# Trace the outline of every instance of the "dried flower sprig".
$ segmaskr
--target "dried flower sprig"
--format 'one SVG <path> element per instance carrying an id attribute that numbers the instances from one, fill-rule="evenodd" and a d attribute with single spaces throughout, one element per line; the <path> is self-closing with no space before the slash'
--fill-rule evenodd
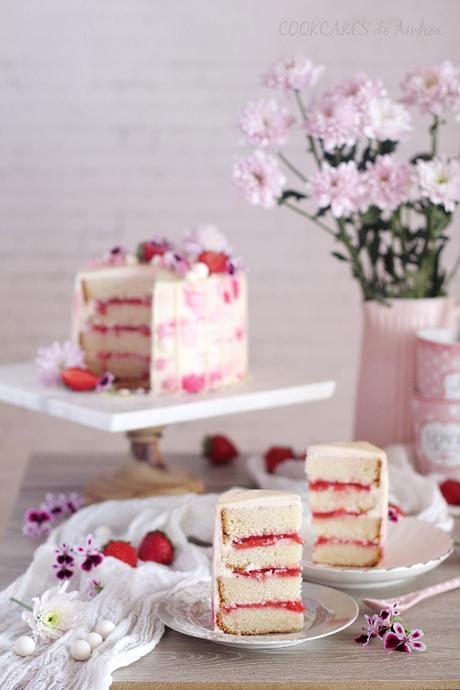
<path id="1" fill-rule="evenodd" d="M 425 651 L 426 645 L 421 639 L 425 633 L 419 629 L 411 630 L 400 616 L 400 612 L 398 608 L 398 601 L 390 606 L 381 610 L 379 614 L 375 614 L 371 616 L 365 615 L 366 627 L 363 627 L 363 632 L 354 640 L 366 647 L 371 640 L 377 637 L 382 640 L 384 649 L 390 651 L 399 651 L 409 653 L 413 651 Z"/>

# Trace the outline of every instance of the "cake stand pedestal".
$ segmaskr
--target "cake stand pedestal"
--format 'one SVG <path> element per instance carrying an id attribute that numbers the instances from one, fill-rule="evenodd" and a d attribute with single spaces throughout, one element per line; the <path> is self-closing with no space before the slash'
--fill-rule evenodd
<path id="1" fill-rule="evenodd" d="M 276 374 L 254 370 L 250 380 L 222 391 L 192 395 L 156 396 L 152 394 L 91 393 L 77 393 L 61 387 L 45 387 L 37 382 L 34 362 L 0 366 L 0 401 L 50 415 L 109 432 L 127 432 L 132 457 L 114 473 L 101 475 L 87 485 L 87 497 L 89 501 L 135 497 L 159 494 L 172 494 L 204 491 L 203 482 L 184 473 L 169 470 L 161 452 L 160 440 L 166 426 L 171 424 L 323 400 L 331 397 L 335 389 L 335 381 L 288 385 Z"/>

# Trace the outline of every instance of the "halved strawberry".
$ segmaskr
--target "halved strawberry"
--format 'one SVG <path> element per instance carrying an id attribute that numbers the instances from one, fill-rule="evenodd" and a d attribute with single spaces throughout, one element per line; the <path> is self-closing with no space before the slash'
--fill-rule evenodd
<path id="1" fill-rule="evenodd" d="M 441 483 L 440 489 L 444 497 L 448 504 L 453 505 L 460 505 L 460 482 L 452 479 L 448 479 Z"/>
<path id="2" fill-rule="evenodd" d="M 207 265 L 210 273 L 225 273 L 227 268 L 228 260 L 228 256 L 222 253 L 213 252 L 209 251 L 203 251 L 198 257 L 198 261 Z"/>
<path id="3" fill-rule="evenodd" d="M 230 439 L 223 435 L 216 435 L 212 436 L 206 436 L 202 441 L 203 455 L 214 464 L 224 464 L 229 462 L 238 457 L 239 453 L 236 447 Z"/>
<path id="4" fill-rule="evenodd" d="M 296 459 L 295 453 L 293 449 L 289 447 L 281 447 L 275 446 L 269 448 L 264 457 L 265 461 L 266 469 L 268 473 L 273 473 L 275 469 L 278 465 L 286 460 L 292 459 Z"/>
<path id="5" fill-rule="evenodd" d="M 154 241 L 146 241 L 139 244 L 137 248 L 136 254 L 139 260 L 144 263 L 150 263 L 151 259 L 155 256 L 162 256 L 170 247 L 169 243 L 161 241 Z"/>
<path id="6" fill-rule="evenodd" d="M 66 368 L 61 373 L 61 378 L 64 384 L 69 388 L 75 391 L 79 391 L 80 392 L 93 390 L 96 388 L 99 378 L 96 374 L 86 369 L 80 368 Z"/>

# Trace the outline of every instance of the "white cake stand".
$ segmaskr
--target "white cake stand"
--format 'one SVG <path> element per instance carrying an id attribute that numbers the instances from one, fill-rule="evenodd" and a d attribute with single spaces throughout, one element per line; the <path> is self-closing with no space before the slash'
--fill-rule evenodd
<path id="1" fill-rule="evenodd" d="M 113 474 L 99 477 L 88 485 L 87 490 L 89 500 L 187 492 L 204 490 L 202 482 L 183 473 L 169 471 L 161 454 L 159 440 L 166 426 L 175 423 L 298 404 L 330 398 L 335 390 L 335 382 L 330 380 L 307 384 L 285 385 L 277 376 L 254 370 L 249 381 L 220 392 L 191 395 L 176 394 L 166 397 L 149 394 L 119 394 L 78 393 L 59 387 L 45 387 L 37 382 L 34 362 L 0 366 L 0 401 L 65 419 L 87 426 L 110 432 L 126 432 L 131 446 L 132 459 Z"/>

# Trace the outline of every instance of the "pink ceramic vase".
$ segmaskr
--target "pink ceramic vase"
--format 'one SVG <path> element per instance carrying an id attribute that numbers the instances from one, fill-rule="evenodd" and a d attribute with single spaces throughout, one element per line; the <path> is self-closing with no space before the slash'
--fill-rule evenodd
<path id="1" fill-rule="evenodd" d="M 372 300 L 363 304 L 363 334 L 355 417 L 354 437 L 358 440 L 367 440 L 383 448 L 390 443 L 405 443 L 413 441 L 413 430 L 411 402 L 415 387 L 415 331 L 424 328 L 444 326 L 454 329 L 457 313 L 455 301 L 450 298 L 431 298 L 427 299 L 401 299 L 389 300 L 389 307 Z"/>

